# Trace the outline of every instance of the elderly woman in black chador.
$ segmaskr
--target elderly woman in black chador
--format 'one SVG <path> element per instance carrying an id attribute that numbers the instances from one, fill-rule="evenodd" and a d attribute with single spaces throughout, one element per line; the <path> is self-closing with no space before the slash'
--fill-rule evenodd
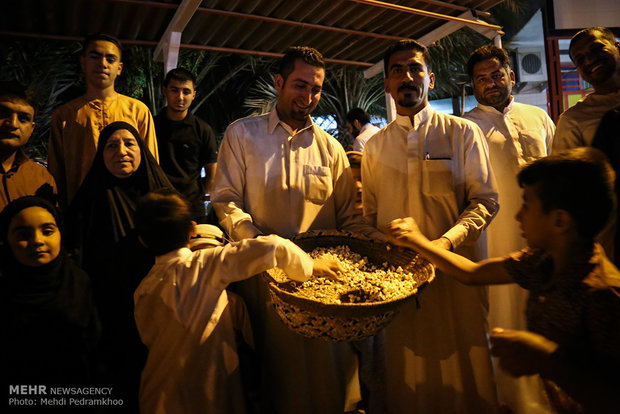
<path id="1" fill-rule="evenodd" d="M 67 220 L 72 223 L 72 241 L 80 256 L 83 268 L 88 272 L 93 280 L 95 298 L 100 314 L 102 325 L 101 355 L 104 371 L 103 381 L 116 387 L 125 399 L 126 406 L 133 406 L 137 399 L 140 372 L 145 362 L 146 351 L 139 338 L 133 317 L 133 293 L 154 262 L 154 256 L 140 243 L 134 228 L 134 213 L 137 200 L 146 193 L 164 187 L 173 188 L 135 128 L 126 122 L 114 122 L 105 127 L 101 132 L 94 161 L 69 209 Z"/>
<path id="2" fill-rule="evenodd" d="M 94 352 L 99 330 L 99 326 L 92 296 L 90 281 L 86 273 L 69 258 L 62 246 L 61 223 L 56 208 L 46 200 L 38 197 L 26 196 L 15 200 L 7 205 L 0 215 L 0 321 L 3 331 L 2 369 L 8 392 L 8 385 L 24 384 L 54 386 L 84 386 L 89 384 L 92 378 Z"/>

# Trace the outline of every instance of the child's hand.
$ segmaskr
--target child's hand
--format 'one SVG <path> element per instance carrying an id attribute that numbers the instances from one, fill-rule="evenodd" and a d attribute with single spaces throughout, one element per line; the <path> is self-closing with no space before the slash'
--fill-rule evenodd
<path id="1" fill-rule="evenodd" d="M 320 276 L 328 278 L 333 280 L 337 280 L 339 275 L 345 272 L 340 262 L 334 260 L 326 259 L 314 259 L 313 274 L 315 276 Z"/>
<path id="2" fill-rule="evenodd" d="M 548 366 L 552 355 L 558 348 L 558 344 L 540 335 L 532 332 L 516 330 L 505 330 L 501 328 L 494 328 L 490 336 L 492 354 L 499 358 L 499 366 L 513 376 L 518 377 L 524 375 L 529 375 L 538 374 Z"/>
<path id="3" fill-rule="evenodd" d="M 410 217 L 394 219 L 386 229 L 386 235 L 391 242 L 396 245 L 406 247 L 411 247 L 417 245 L 416 240 L 428 240 L 420 231 L 414 219 Z"/>

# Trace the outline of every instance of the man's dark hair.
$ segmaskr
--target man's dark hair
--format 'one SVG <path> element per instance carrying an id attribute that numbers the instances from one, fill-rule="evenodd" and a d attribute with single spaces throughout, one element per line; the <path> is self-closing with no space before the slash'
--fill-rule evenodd
<path id="1" fill-rule="evenodd" d="M 196 86 L 196 78 L 193 73 L 183 68 L 176 68 L 169 71 L 166 75 L 164 82 L 164 86 L 167 86 L 172 79 L 176 81 L 181 82 L 191 81 L 195 89 Z"/>
<path id="2" fill-rule="evenodd" d="M 361 108 L 353 108 L 346 114 L 346 118 L 349 123 L 353 124 L 355 120 L 358 120 L 362 126 L 370 122 L 370 116 L 366 111 Z"/>
<path id="3" fill-rule="evenodd" d="M 82 50 L 82 54 L 85 55 L 88 48 L 91 43 L 97 41 L 105 41 L 113 43 L 117 47 L 119 51 L 119 57 L 122 61 L 122 45 L 119 39 L 111 35 L 103 33 L 96 33 L 88 35 L 83 41 L 82 44 L 83 48 Z"/>
<path id="4" fill-rule="evenodd" d="M 607 222 L 615 200 L 614 187 L 615 175 L 605 155 L 600 151 L 591 147 L 581 147 L 558 152 L 534 161 L 527 165 L 519 172 L 517 177 L 520 186 L 531 186 L 540 200 L 542 208 L 545 213 L 558 209 L 566 210 L 571 216 L 580 235 L 588 241 L 593 239 L 603 228 Z"/>
<path id="5" fill-rule="evenodd" d="M 402 51 L 407 51 L 411 50 L 421 52 L 423 56 L 426 65 L 429 72 L 431 71 L 431 59 L 430 54 L 428 50 L 425 46 L 414 40 L 400 40 L 388 48 L 384 55 L 384 75 L 387 79 L 389 72 L 389 60 L 391 56 L 397 52 Z"/>
<path id="6" fill-rule="evenodd" d="M 486 60 L 495 58 L 499 60 L 500 65 L 508 70 L 511 70 L 510 63 L 510 59 L 506 51 L 503 49 L 493 45 L 486 45 L 477 49 L 471 54 L 467 63 L 467 70 L 470 80 L 473 80 L 474 67 L 476 64 Z"/>
<path id="7" fill-rule="evenodd" d="M 281 75 L 285 82 L 289 75 L 294 71 L 296 60 L 300 60 L 309 65 L 325 69 L 325 62 L 322 54 L 313 48 L 304 46 L 295 46 L 287 49 L 280 62 L 278 73 Z"/>
<path id="8" fill-rule="evenodd" d="M 575 63 L 572 56 L 572 49 L 573 45 L 583 38 L 587 36 L 596 36 L 597 33 L 601 35 L 605 39 L 614 44 L 617 42 L 613 33 L 610 29 L 603 27 L 590 27 L 582 30 L 577 33 L 571 38 L 569 46 L 569 56 L 574 63 Z"/>
<path id="9" fill-rule="evenodd" d="M 0 81 L 0 98 L 16 98 L 24 102 L 33 108 L 35 116 L 38 109 L 38 104 L 34 93 L 31 89 L 27 88 L 16 80 L 9 81 Z"/>
<path id="10" fill-rule="evenodd" d="M 135 215 L 136 228 L 143 242 L 158 256 L 186 246 L 189 242 L 193 216 L 188 202 L 172 189 L 161 189 L 145 194 L 138 202 Z"/>

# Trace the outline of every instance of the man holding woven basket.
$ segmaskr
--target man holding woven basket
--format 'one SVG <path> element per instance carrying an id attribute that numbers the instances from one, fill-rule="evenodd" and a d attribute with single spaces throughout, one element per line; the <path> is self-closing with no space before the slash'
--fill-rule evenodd
<path id="1" fill-rule="evenodd" d="M 279 94 L 277 105 L 270 113 L 237 120 L 227 128 L 220 148 L 217 171 L 211 200 L 222 226 L 234 241 L 263 234 L 275 234 L 285 237 L 316 229 L 347 229 L 385 240 L 385 236 L 366 223 L 355 207 L 355 185 L 344 150 L 340 143 L 316 125 L 309 116 L 319 103 L 325 72 L 325 65 L 321 53 L 309 47 L 292 47 L 284 56 L 275 79 L 275 87 Z M 280 321 L 269 300 L 268 289 L 257 276 L 237 286 L 237 292 L 243 296 L 250 310 L 261 366 L 261 402 L 263 411 L 271 413 L 322 414 L 340 413 L 354 409 L 360 398 L 360 385 L 357 376 L 357 358 L 350 344 L 307 339 L 291 331 Z"/>
<path id="2" fill-rule="evenodd" d="M 370 223 L 382 230 L 394 219 L 403 216 L 413 216 L 423 232 L 433 239 L 434 244 L 472 258 L 480 258 L 486 255 L 486 243 L 481 234 L 498 210 L 498 197 L 482 130 L 472 122 L 434 111 L 428 103 L 428 91 L 434 87 L 435 78 L 430 67 L 430 57 L 427 48 L 412 40 L 396 42 L 385 54 L 385 90 L 394 98 L 398 117 L 372 137 L 366 144 L 362 161 L 362 171 L 364 215 Z M 493 413 L 497 411 L 497 399 L 487 338 L 488 297 L 485 289 L 463 286 L 438 272 L 435 279 L 420 295 L 418 308 L 414 302 L 404 305 L 396 318 L 381 334 L 385 349 L 386 395 L 387 413 Z"/>

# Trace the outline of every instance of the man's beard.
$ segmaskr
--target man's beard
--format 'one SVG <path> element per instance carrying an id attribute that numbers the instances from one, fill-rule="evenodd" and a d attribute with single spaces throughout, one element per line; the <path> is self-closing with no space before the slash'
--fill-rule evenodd
<path id="1" fill-rule="evenodd" d="M 495 96 L 490 98 L 486 96 L 486 91 L 480 99 L 476 97 L 479 102 L 484 105 L 489 106 L 495 107 L 501 105 L 510 99 L 511 92 L 506 89 L 496 89 L 499 93 Z"/>
<path id="2" fill-rule="evenodd" d="M 406 100 L 408 101 L 403 100 L 399 100 L 398 103 L 401 107 L 414 107 L 420 104 L 421 100 L 420 99 L 416 99 L 414 100 Z"/>
<path id="3" fill-rule="evenodd" d="M 398 92 L 405 91 L 410 91 L 411 94 L 415 93 L 418 96 L 413 99 L 412 95 L 403 97 L 398 100 L 398 104 L 403 107 L 414 107 L 419 105 L 423 99 L 422 100 L 422 95 L 423 91 L 422 88 L 412 84 L 403 84 L 398 88 Z"/>

